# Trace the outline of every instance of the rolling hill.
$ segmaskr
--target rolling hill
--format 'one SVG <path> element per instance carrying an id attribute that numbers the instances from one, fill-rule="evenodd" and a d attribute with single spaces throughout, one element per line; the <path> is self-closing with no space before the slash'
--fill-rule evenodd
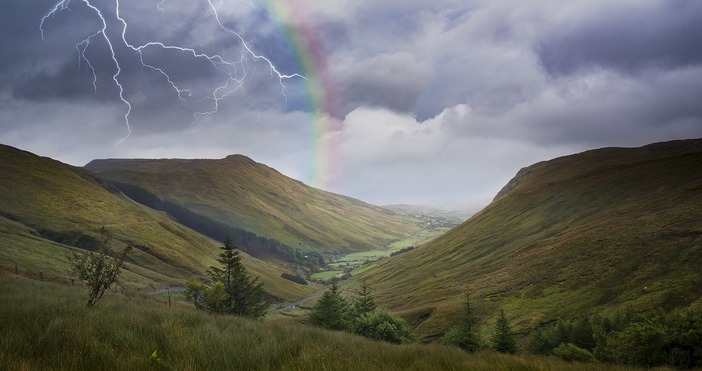
<path id="1" fill-rule="evenodd" d="M 0 268 L 21 271 L 34 277 L 41 271 L 43 278 L 67 281 L 69 270 L 67 259 L 69 252 L 77 248 L 90 248 L 98 227 L 104 226 L 113 233 L 119 245 L 133 243 L 136 248 L 131 252 L 120 282 L 123 287 L 140 289 L 152 285 L 181 284 L 190 276 L 202 274 L 206 268 L 215 263 L 219 243 L 180 224 L 168 215 L 148 208 L 129 199 L 113 186 L 84 169 L 72 167 L 51 159 L 42 157 L 8 146 L 0 145 L 0 240 Z M 294 271 L 294 267 L 275 266 L 244 254 L 244 263 L 252 274 L 260 277 L 269 293 L 277 297 L 289 300 L 309 295 L 312 289 L 280 278 L 279 274 L 287 269 Z"/>
<path id="2" fill-rule="evenodd" d="M 491 322 L 503 305 L 516 329 L 522 333 L 558 318 L 571 318 L 594 313 L 610 314 L 628 308 L 639 310 L 702 305 L 702 140 L 698 139 L 654 144 L 639 148 L 604 148 L 538 163 L 523 169 L 501 190 L 492 203 L 458 227 L 417 249 L 380 262 L 373 268 L 354 278 L 365 279 L 375 292 L 379 302 L 414 319 L 419 325 L 415 332 L 420 338 L 441 334 L 452 323 L 468 290 L 486 322 Z"/>
<path id="3" fill-rule="evenodd" d="M 419 230 L 418 221 L 411 216 L 403 215 L 350 198 L 319 190 L 287 177 L 275 170 L 241 155 L 232 155 L 220 160 L 187 160 L 173 159 L 151 160 L 94 160 L 85 167 L 113 182 L 131 197 L 154 207 L 167 210 L 183 223 L 214 237 L 224 234 L 245 235 L 249 240 L 263 238 L 262 244 L 282 245 L 305 252 L 347 252 L 381 248 L 390 241 L 403 238 Z"/>

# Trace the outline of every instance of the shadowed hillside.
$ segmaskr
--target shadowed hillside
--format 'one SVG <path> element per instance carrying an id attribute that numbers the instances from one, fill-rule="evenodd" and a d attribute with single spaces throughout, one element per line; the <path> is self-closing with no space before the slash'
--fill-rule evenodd
<path id="1" fill-rule="evenodd" d="M 507 184 L 490 205 L 450 232 L 417 249 L 387 260 L 362 275 L 375 290 L 379 301 L 423 321 L 415 333 L 421 336 L 439 334 L 450 325 L 466 291 L 470 290 L 482 311 L 489 319 L 503 304 L 517 330 L 524 331 L 559 317 L 570 318 L 594 312 L 612 313 L 629 307 L 641 310 L 702 304 L 702 139 L 655 144 L 635 149 L 611 148 L 590 151 L 535 164 L 522 170 Z"/>
<path id="2" fill-rule="evenodd" d="M 240 155 L 234 155 L 218 160 L 94 160 L 85 167 L 112 181 L 138 188 L 155 196 L 162 202 L 168 203 L 205 217 L 213 224 L 248 232 L 302 251 L 331 252 L 347 252 L 383 247 L 388 241 L 403 238 L 419 230 L 418 221 L 409 216 L 399 214 L 350 198 L 315 189 L 283 175 L 271 168 Z"/>
<path id="3" fill-rule="evenodd" d="M 148 285 L 181 284 L 190 276 L 202 273 L 209 266 L 215 264 L 219 243 L 183 226 L 164 213 L 149 209 L 124 196 L 115 188 L 86 170 L 73 167 L 11 147 L 0 145 L 0 239 L 0 268 L 14 270 L 15 264 L 19 270 L 36 275 L 39 271 L 48 279 L 66 279 L 69 271 L 67 256 L 74 249 L 95 249 L 96 230 L 103 225 L 114 234 L 119 246 L 129 243 L 134 245 L 120 282 L 123 287 L 142 288 Z M 260 276 L 267 291 L 276 296 L 290 300 L 308 295 L 312 289 L 280 278 L 281 267 L 274 267 L 260 260 L 244 255 L 244 262 L 253 275 Z"/>

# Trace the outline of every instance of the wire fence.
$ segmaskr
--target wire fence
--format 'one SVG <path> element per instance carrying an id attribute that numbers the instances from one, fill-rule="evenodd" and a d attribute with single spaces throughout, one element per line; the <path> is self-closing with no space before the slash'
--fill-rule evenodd
<path id="1" fill-rule="evenodd" d="M 8 272 L 14 275 L 44 282 L 55 282 L 72 285 L 76 284 L 76 279 L 71 277 L 66 274 L 60 274 L 54 271 L 44 270 L 40 270 L 28 268 L 16 263 L 7 263 L 3 264 L 0 264 L 0 270 Z"/>
<path id="2" fill-rule="evenodd" d="M 43 282 L 48 282 L 74 286 L 83 286 L 81 282 L 67 273 L 63 274 L 53 271 L 29 268 L 13 262 L 2 262 L 0 265 L 0 272 L 5 272 L 3 275 L 7 274 Z M 171 285 L 160 286 L 153 283 L 140 289 L 126 289 L 117 284 L 109 291 L 120 292 L 128 299 L 135 296 L 146 296 L 163 301 L 170 307 L 172 303 L 177 300 L 173 296 L 182 296 L 185 290 L 185 286 Z"/>

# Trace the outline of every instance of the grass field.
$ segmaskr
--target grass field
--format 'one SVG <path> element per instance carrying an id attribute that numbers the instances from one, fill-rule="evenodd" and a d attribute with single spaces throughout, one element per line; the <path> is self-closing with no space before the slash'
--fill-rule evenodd
<path id="1" fill-rule="evenodd" d="M 375 261 L 389 257 L 392 253 L 407 247 L 420 245 L 433 239 L 448 231 L 448 228 L 440 228 L 436 229 L 425 229 L 414 235 L 405 239 L 396 241 L 389 245 L 388 249 L 377 249 L 351 253 L 337 256 L 336 263 L 328 263 L 327 268 L 329 270 L 313 273 L 310 277 L 312 280 L 325 281 L 342 274 L 344 269 L 352 269 L 352 274 L 356 274 L 364 272 L 373 267 Z"/>
<path id="2" fill-rule="evenodd" d="M 396 241 L 392 243 L 389 247 L 391 251 L 396 251 L 406 247 L 415 246 L 425 243 L 433 239 L 442 235 L 450 230 L 449 228 L 439 228 L 435 229 L 426 229 L 415 235 L 402 240 Z"/>
<path id="3" fill-rule="evenodd" d="M 343 273 L 343 271 L 337 270 L 332 270 L 328 271 L 324 271 L 311 274 L 311 279 L 314 280 L 327 280 L 332 278 L 339 274 Z"/>
<path id="4" fill-rule="evenodd" d="M 0 367 L 4 370 L 321 370 L 576 370 L 629 369 L 590 364 L 565 363 L 556 359 L 531 356 L 511 356 L 486 352 L 472 355 L 451 347 L 418 344 L 398 345 L 374 341 L 344 333 L 321 330 L 304 325 L 252 320 L 207 314 L 182 304 L 169 305 L 163 298 L 140 295 L 109 293 L 96 307 L 89 309 L 84 306 L 85 292 L 82 288 L 34 281 L 2 271 L 0 277 Z"/>

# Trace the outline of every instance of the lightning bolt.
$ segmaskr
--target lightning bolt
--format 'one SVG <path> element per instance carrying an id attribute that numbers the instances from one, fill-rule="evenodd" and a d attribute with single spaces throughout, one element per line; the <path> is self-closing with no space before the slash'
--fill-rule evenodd
<path id="1" fill-rule="evenodd" d="M 156 8 L 161 11 L 162 17 L 165 21 L 165 11 L 163 7 L 163 4 L 164 6 L 166 0 L 161 0 L 157 3 Z"/>
<path id="2" fill-rule="evenodd" d="M 85 61 L 87 65 L 91 70 L 93 78 L 93 82 L 92 82 L 94 89 L 95 94 L 97 94 L 97 76 L 96 71 L 94 67 L 90 61 L 85 55 L 85 53 L 90 43 L 90 40 L 100 34 L 100 30 L 92 35 L 75 45 L 78 52 L 78 63 L 80 68 L 81 59 Z M 79 47 L 83 46 L 82 49 Z"/>
<path id="3" fill-rule="evenodd" d="M 195 125 L 201 117 L 216 114 L 220 106 L 220 102 L 229 95 L 243 87 L 249 75 L 247 71 L 247 60 L 254 60 L 265 63 L 268 67 L 271 78 L 276 78 L 281 88 L 281 92 L 287 106 L 287 98 L 285 81 L 294 78 L 307 79 L 302 75 L 297 73 L 291 74 L 283 74 L 269 58 L 255 52 L 241 34 L 225 26 L 220 17 L 219 8 L 211 0 L 207 0 L 210 9 L 219 28 L 231 36 L 241 44 L 242 49 L 238 60 L 228 60 L 219 54 L 209 54 L 184 46 L 166 44 L 160 41 L 149 41 L 141 45 L 135 45 L 129 42 L 126 37 L 128 22 L 122 16 L 120 12 L 120 0 L 115 0 L 114 15 L 121 27 L 120 37 L 116 42 L 136 53 L 141 66 L 160 75 L 177 94 L 179 99 L 183 101 L 192 96 L 192 91 L 180 87 L 163 68 L 146 62 L 144 58 L 144 51 L 150 48 L 157 48 L 163 50 L 174 50 L 185 53 L 193 58 L 206 60 L 214 68 L 224 73 L 226 77 L 222 83 L 212 90 L 210 94 L 198 101 L 208 100 L 212 102 L 212 108 L 206 111 L 198 111 L 194 113 L 191 125 Z M 115 144 L 118 145 L 128 138 L 132 132 L 129 119 L 132 111 L 132 105 L 125 95 L 125 89 L 121 80 L 122 67 L 111 38 L 108 35 L 108 23 L 102 11 L 89 0 L 77 0 L 89 8 L 99 20 L 101 27 L 92 34 L 76 44 L 75 48 L 78 52 L 78 64 L 84 61 L 91 71 L 93 78 L 93 87 L 97 94 L 97 76 L 95 67 L 85 53 L 93 40 L 99 37 L 104 40 L 109 49 L 110 57 L 115 69 L 112 79 L 119 92 L 119 98 L 126 107 L 124 118 L 127 134 Z M 41 19 L 39 27 L 42 39 L 46 39 L 44 28 L 47 20 L 64 11 L 72 11 L 70 6 L 73 0 L 63 0 L 58 3 Z M 165 19 L 165 11 L 163 7 L 166 0 L 161 0 L 155 5 Z M 245 0 L 251 7 L 255 9 L 253 3 L 249 0 Z"/>

